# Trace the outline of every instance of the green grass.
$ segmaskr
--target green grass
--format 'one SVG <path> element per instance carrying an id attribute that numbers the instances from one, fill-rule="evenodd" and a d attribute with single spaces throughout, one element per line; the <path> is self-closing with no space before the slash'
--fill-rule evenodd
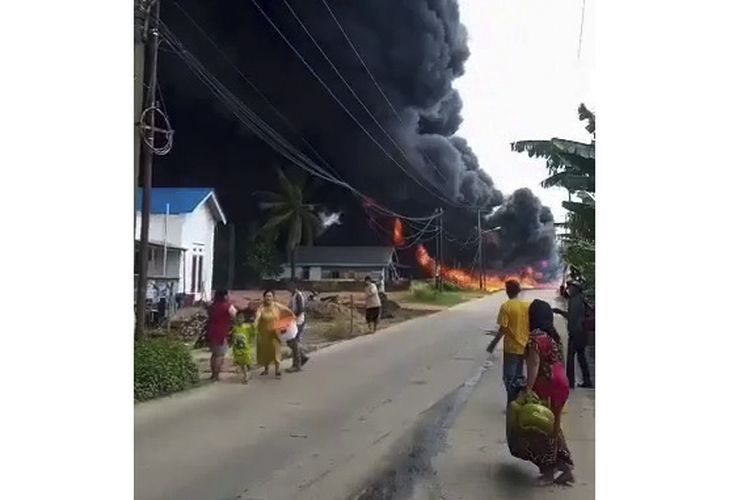
<path id="1" fill-rule="evenodd" d="M 441 292 L 437 290 L 432 286 L 428 285 L 417 285 L 412 288 L 411 293 L 411 301 L 426 304 L 433 304 L 443 306 L 451 306 L 456 305 L 471 299 L 474 295 L 463 291 L 445 290 Z"/>

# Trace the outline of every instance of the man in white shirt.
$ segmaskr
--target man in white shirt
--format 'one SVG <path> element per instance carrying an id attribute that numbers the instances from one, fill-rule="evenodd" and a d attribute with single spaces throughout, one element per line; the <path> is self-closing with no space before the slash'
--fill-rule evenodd
<path id="1" fill-rule="evenodd" d="M 291 296 L 289 307 L 295 315 L 298 332 L 295 338 L 286 343 L 292 351 L 292 367 L 285 371 L 292 373 L 301 371 L 303 366 L 308 362 L 309 357 L 304 351 L 301 345 L 302 336 L 306 322 L 305 313 L 306 305 L 306 301 L 295 280 L 292 280 L 289 285 L 289 289 Z"/>
<path id="2" fill-rule="evenodd" d="M 376 331 L 381 310 L 381 302 L 377 286 L 374 284 L 371 277 L 367 276 L 365 279 L 365 307 L 366 311 L 365 315 L 368 326 L 373 333 Z"/>

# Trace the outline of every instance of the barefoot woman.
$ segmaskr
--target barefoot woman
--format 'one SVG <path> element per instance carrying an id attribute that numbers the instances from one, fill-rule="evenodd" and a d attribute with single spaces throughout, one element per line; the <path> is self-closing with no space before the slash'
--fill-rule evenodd
<path id="1" fill-rule="evenodd" d="M 560 348 L 560 338 L 553 325 L 553 311 L 549 304 L 540 300 L 534 300 L 529 307 L 529 321 L 531 332 L 526 351 L 527 377 L 527 388 L 531 388 L 540 399 L 549 401 L 555 420 L 554 430 L 551 436 L 534 433 L 514 432 L 509 436 L 509 446 L 512 454 L 518 458 L 530 461 L 538 466 L 542 475 L 540 479 L 542 484 L 559 483 L 568 483 L 573 481 L 573 462 L 560 426 L 561 413 L 570 392 Z M 562 472 L 556 479 L 553 474 L 558 471 Z"/>
<path id="2" fill-rule="evenodd" d="M 285 321 L 294 321 L 294 315 L 290 309 L 275 301 L 275 294 L 271 289 L 264 292 L 262 305 L 257 309 L 255 323 L 258 331 L 257 344 L 257 355 L 258 363 L 264 368 L 261 375 L 267 375 L 269 371 L 269 367 L 272 363 L 275 368 L 275 375 L 277 379 L 281 377 L 280 365 L 281 361 L 281 341 L 279 336 L 281 323 Z"/>

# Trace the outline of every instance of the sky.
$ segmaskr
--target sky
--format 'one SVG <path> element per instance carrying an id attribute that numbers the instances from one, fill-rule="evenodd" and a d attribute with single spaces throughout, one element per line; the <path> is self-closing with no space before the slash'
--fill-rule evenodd
<path id="1" fill-rule="evenodd" d="M 578 105 L 583 101 L 592 110 L 596 109 L 592 89 L 594 50 L 594 0 L 586 0 L 582 50 L 578 61 L 578 48 L 581 23 L 582 0 L 459 0 L 461 19 L 468 29 L 471 54 L 467 62 L 465 75 L 453 83 L 463 98 L 463 122 L 457 134 L 466 137 L 479 159 L 481 167 L 491 175 L 497 187 L 507 195 L 520 187 L 529 187 L 553 211 L 556 221 L 563 221 L 566 213 L 561 204 L 567 197 L 567 191 L 560 189 L 543 189 L 538 185 L 547 175 L 544 161 L 510 151 L 510 142 L 526 139 L 546 139 L 557 137 L 587 142 L 591 139 L 577 115 Z"/>

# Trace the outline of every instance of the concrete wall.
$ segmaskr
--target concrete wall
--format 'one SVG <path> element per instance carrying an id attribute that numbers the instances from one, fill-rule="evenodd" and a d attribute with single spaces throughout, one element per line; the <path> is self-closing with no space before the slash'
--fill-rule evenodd
<path id="1" fill-rule="evenodd" d="M 203 255 L 203 271 L 198 280 L 203 283 L 203 292 L 201 296 L 195 296 L 196 300 L 210 300 L 213 294 L 212 285 L 214 260 L 214 245 L 216 221 L 209 207 L 205 204 L 190 214 L 182 214 L 176 215 L 152 214 L 150 218 L 149 231 L 149 241 L 163 241 L 165 234 L 165 218 L 167 224 L 166 233 L 168 244 L 188 249 L 183 253 L 183 257 L 168 265 L 171 272 L 177 266 L 176 273 L 180 278 L 177 289 L 179 293 L 190 293 L 192 284 L 193 256 Z M 141 216 L 139 212 L 136 216 L 135 238 L 140 238 Z M 155 274 L 161 274 L 162 263 L 161 258 L 156 259 Z"/>
<path id="2" fill-rule="evenodd" d="M 190 294 L 193 265 L 193 256 L 203 256 L 203 272 L 199 279 L 203 284 L 203 291 L 202 296 L 195 296 L 196 300 L 211 300 L 213 292 L 212 287 L 214 256 L 214 244 L 216 220 L 208 206 L 204 204 L 191 214 L 187 214 L 181 233 L 181 245 L 188 249 L 185 255 L 185 264 L 184 268 L 185 290 Z M 181 283 L 180 290 L 184 289 Z"/>
<path id="3" fill-rule="evenodd" d="M 151 214 L 149 225 L 149 240 L 162 242 L 165 238 L 165 218 L 167 221 L 166 231 L 167 241 L 170 245 L 179 247 L 183 246 L 183 229 L 189 216 L 184 214 L 178 215 L 173 215 Z M 140 239 L 141 221 L 141 213 L 136 213 L 135 235 L 135 239 Z"/>
<path id="4" fill-rule="evenodd" d="M 177 249 L 167 249 L 167 257 L 166 276 L 164 273 L 164 247 L 151 247 L 149 253 L 148 276 L 156 276 L 181 277 L 181 270 L 182 260 L 181 256 L 182 252 Z"/>

